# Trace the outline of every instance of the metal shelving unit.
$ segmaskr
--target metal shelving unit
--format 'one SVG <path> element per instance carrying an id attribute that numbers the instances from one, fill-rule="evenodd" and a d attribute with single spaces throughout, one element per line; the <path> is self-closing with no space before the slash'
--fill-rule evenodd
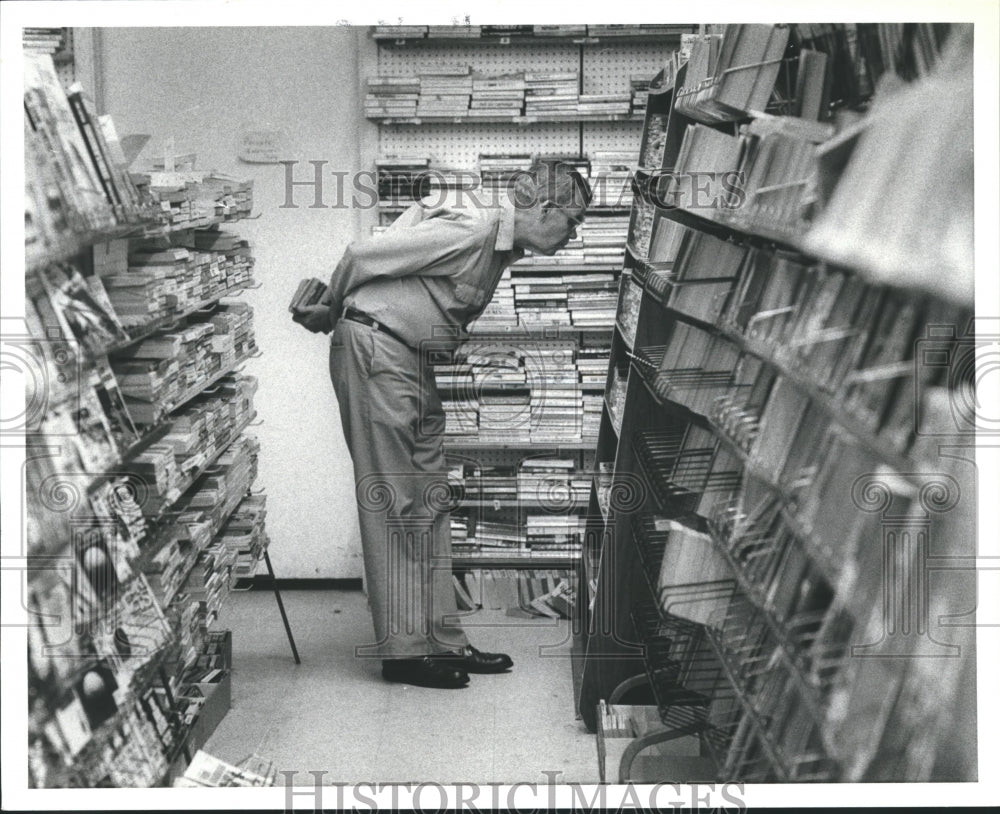
<path id="1" fill-rule="evenodd" d="M 821 334 L 822 324 L 807 322 L 831 267 L 807 250 L 798 211 L 789 215 L 794 230 L 745 216 L 720 217 L 656 202 L 648 192 L 656 170 L 638 172 L 634 208 L 683 227 L 686 240 L 715 240 L 765 263 L 795 262 L 812 285 L 776 305 L 757 305 L 742 268 L 718 269 L 706 277 L 733 277 L 718 318 L 697 316 L 676 305 L 689 264 L 683 241 L 677 258 L 647 257 L 635 233 L 640 218 L 633 215 L 625 264 L 643 293 L 634 340 L 622 331 L 620 299 L 611 365 L 628 373 L 624 410 L 612 412 L 609 381 L 597 450 L 614 488 L 634 484 L 632 505 L 606 507 L 599 500 L 589 533 L 600 542 L 597 584 L 579 641 L 584 661 L 579 711 L 588 728 L 602 732 L 632 707 L 640 719 L 653 704 L 661 715 L 662 729 L 644 723 L 622 760 L 623 782 L 641 752 L 678 737 L 697 736 L 701 749 L 699 771 L 716 781 L 817 782 L 930 779 L 937 772 L 976 771 L 949 758 L 963 736 L 948 729 L 950 715 L 967 702 L 958 685 L 960 668 L 942 657 L 969 638 L 926 610 L 958 612 L 956 596 L 927 588 L 928 550 L 937 545 L 959 559 L 974 543 L 971 519 L 973 486 L 969 469 L 944 459 L 915 432 L 886 432 L 893 416 L 908 417 L 892 400 L 907 397 L 904 386 L 879 391 L 888 402 L 875 411 L 848 389 L 881 379 L 881 369 L 860 369 L 877 339 L 866 339 L 842 381 L 806 353 L 813 342 L 874 332 L 874 323 Z M 927 323 L 954 313 L 956 348 L 972 304 L 932 303 L 921 281 L 908 290 L 901 275 L 888 286 L 866 281 L 872 298 L 905 298 Z M 729 580 L 665 587 L 660 568 L 670 545 L 725 570 Z M 687 118 L 675 113 L 670 92 L 651 97 L 647 115 L 668 116 L 663 168 L 674 169 Z M 689 650 L 713 666 L 712 683 L 687 682 L 677 647 L 698 635 L 706 650 Z M 641 763 L 644 782 L 680 780 L 684 764 L 662 753 Z M 885 365 L 886 375 L 911 375 L 908 386 L 921 387 L 919 359 L 905 355 Z M 741 324 L 757 315 L 792 314 L 760 338 Z M 917 667 L 919 654 L 940 658 L 945 690 Z M 929 734 L 907 722 L 920 714 L 935 715 L 941 729 Z M 943 513 L 926 500 L 932 481 L 950 496 Z M 716 608 L 710 615 L 686 613 L 684 605 L 701 602 Z M 834 141 L 844 147 L 866 129 L 862 123 Z M 781 457 L 770 447 L 787 426 Z M 916 319 L 916 343 L 930 336 Z M 776 411 L 793 402 L 799 405 L 795 415 Z M 837 267 L 836 274 L 869 273 Z M 736 367 L 715 368 L 719 358 Z"/>

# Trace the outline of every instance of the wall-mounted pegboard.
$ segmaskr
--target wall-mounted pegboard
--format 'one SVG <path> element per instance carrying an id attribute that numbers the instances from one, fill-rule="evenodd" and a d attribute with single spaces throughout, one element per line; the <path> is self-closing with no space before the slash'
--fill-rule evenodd
<path id="1" fill-rule="evenodd" d="M 610 45 L 606 42 L 599 44 L 583 46 L 582 93 L 595 94 L 606 94 L 624 92 L 630 90 L 630 78 L 634 75 L 651 78 L 664 68 L 670 56 L 677 47 L 676 41 L 666 40 L 662 43 L 631 43 Z"/>
<path id="2" fill-rule="evenodd" d="M 463 43 L 424 44 L 412 47 L 383 45 L 378 48 L 378 69 L 380 74 L 393 76 L 412 75 L 431 71 L 435 65 L 448 64 L 469 64 L 474 72 L 490 76 L 526 71 L 574 71 L 580 68 L 580 47 L 572 43 L 540 46 L 519 44 L 504 45 Z"/>
<path id="3" fill-rule="evenodd" d="M 592 156 L 595 151 L 611 151 L 630 150 L 638 154 L 640 147 L 643 124 L 641 120 L 630 122 L 592 122 L 584 124 L 581 150 L 584 155 Z"/>
<path id="4" fill-rule="evenodd" d="M 628 92 L 632 75 L 656 75 L 676 47 L 676 40 L 665 39 L 661 42 L 632 41 L 589 43 L 500 44 L 460 42 L 427 42 L 418 44 L 377 44 L 377 73 L 390 76 L 416 75 L 444 64 L 469 64 L 476 73 L 489 76 L 528 71 L 581 71 L 581 93 Z M 643 124 L 637 121 L 569 122 L 545 123 L 485 123 L 388 124 L 379 127 L 378 154 L 429 155 L 433 166 L 476 169 L 479 153 L 589 154 L 597 150 L 638 150 Z"/>
<path id="5" fill-rule="evenodd" d="M 380 128 L 380 152 L 384 155 L 430 155 L 433 166 L 461 168 L 473 170 L 477 168 L 479 153 L 576 153 L 579 148 L 579 128 L 575 121 L 537 124 L 475 123 L 413 125 L 385 125 Z"/>

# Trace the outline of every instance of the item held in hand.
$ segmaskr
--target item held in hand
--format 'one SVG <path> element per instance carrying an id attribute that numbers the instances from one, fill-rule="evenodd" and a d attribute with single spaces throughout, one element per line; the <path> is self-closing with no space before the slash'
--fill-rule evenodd
<path id="1" fill-rule="evenodd" d="M 326 292 L 327 286 L 322 282 L 315 278 L 301 280 L 289 306 L 289 311 L 293 313 L 300 308 L 319 304 Z"/>

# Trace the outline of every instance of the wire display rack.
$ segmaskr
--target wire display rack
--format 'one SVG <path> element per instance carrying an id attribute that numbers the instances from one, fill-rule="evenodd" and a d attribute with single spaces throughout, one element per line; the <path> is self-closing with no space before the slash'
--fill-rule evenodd
<path id="1" fill-rule="evenodd" d="M 633 448 L 640 466 L 648 481 L 653 487 L 653 493 L 661 509 L 672 514 L 697 512 L 705 494 L 728 494 L 739 486 L 741 474 L 737 469 L 716 467 L 718 444 L 714 441 L 692 436 L 688 431 L 688 426 L 682 423 L 667 430 L 640 430 L 633 437 Z"/>
<path id="2" fill-rule="evenodd" d="M 733 689 L 727 680 L 721 664 L 709 646 L 704 626 L 669 614 L 663 614 L 653 601 L 636 601 L 632 608 L 632 619 L 644 645 L 645 668 L 662 723 L 675 735 L 696 735 L 718 765 L 722 766 L 733 734 L 738 724 L 738 708 L 734 701 Z"/>
<path id="3" fill-rule="evenodd" d="M 745 595 L 737 594 L 728 608 L 715 614 L 706 629 L 709 641 L 746 716 L 738 737 L 734 737 L 726 765 L 726 776 L 740 777 L 741 768 L 756 761 L 758 754 L 765 756 L 773 776 L 753 779 L 764 780 L 806 782 L 828 782 L 838 779 L 839 769 L 822 738 L 822 719 L 815 715 L 811 705 L 802 696 L 802 690 L 769 625 L 758 608 Z"/>

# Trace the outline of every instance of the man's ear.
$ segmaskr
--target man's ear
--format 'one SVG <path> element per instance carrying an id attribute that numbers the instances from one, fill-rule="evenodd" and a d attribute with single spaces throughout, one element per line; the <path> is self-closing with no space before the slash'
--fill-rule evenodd
<path id="1" fill-rule="evenodd" d="M 514 197 L 516 205 L 520 208 L 530 209 L 537 199 L 537 192 L 534 180 L 527 172 L 515 175 L 514 188 Z"/>

